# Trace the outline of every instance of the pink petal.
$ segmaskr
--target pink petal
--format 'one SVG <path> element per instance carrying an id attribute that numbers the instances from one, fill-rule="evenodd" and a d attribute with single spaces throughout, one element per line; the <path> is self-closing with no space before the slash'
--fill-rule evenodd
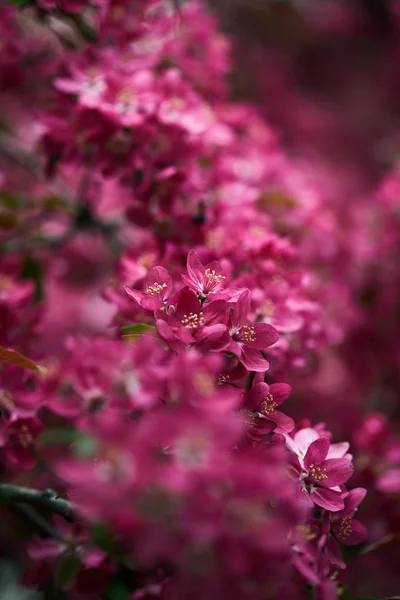
<path id="1" fill-rule="evenodd" d="M 274 411 L 268 418 L 272 421 L 277 425 L 275 432 L 278 433 L 286 434 L 290 432 L 294 429 L 294 420 L 289 417 L 283 413 L 279 411 Z"/>
<path id="2" fill-rule="evenodd" d="M 304 458 L 304 465 L 308 470 L 311 464 L 315 465 L 322 463 L 325 459 L 327 455 L 329 447 L 329 439 L 326 437 L 320 437 L 311 443 Z"/>
<path id="3" fill-rule="evenodd" d="M 246 345 L 262 350 L 276 343 L 279 339 L 279 335 L 275 328 L 270 325 L 263 323 L 254 323 L 255 338 L 256 338 L 254 342 L 246 342 Z"/>
<path id="4" fill-rule="evenodd" d="M 292 390 L 291 386 L 285 383 L 274 383 L 269 386 L 269 390 L 272 396 L 274 401 L 278 406 L 282 404 L 289 396 Z"/>
<path id="5" fill-rule="evenodd" d="M 200 303 L 198 299 L 196 294 L 191 290 L 185 288 L 181 291 L 177 305 L 176 312 L 176 318 L 180 321 L 185 317 L 183 316 L 188 315 L 191 313 L 198 314 L 202 312 Z"/>
<path id="6" fill-rule="evenodd" d="M 380 476 L 377 482 L 377 489 L 385 493 L 396 493 L 400 491 L 400 468 L 392 468 L 385 473 Z"/>
<path id="7" fill-rule="evenodd" d="M 367 491 L 365 488 L 355 488 L 350 491 L 347 496 L 345 500 L 345 507 L 343 511 L 341 511 L 340 515 L 341 517 L 352 516 L 356 511 L 360 503 L 362 502 L 366 495 Z"/>
<path id="8" fill-rule="evenodd" d="M 269 387 L 266 383 L 262 382 L 252 387 L 246 395 L 245 398 L 245 405 L 247 409 L 254 410 L 258 410 L 260 406 L 265 399 L 269 392 Z"/>
<path id="9" fill-rule="evenodd" d="M 328 556 L 330 563 L 342 569 L 347 568 L 343 558 L 340 546 L 336 540 L 332 536 L 328 536 L 327 545 Z"/>
<path id="10" fill-rule="evenodd" d="M 310 444 L 319 438 L 319 435 L 315 429 L 307 427 L 300 430 L 294 436 L 294 443 L 297 450 L 296 454 L 297 453 L 301 455 L 305 455 Z"/>
<path id="11" fill-rule="evenodd" d="M 314 488 L 311 493 L 311 498 L 315 504 L 332 512 L 335 512 L 343 509 L 344 503 L 340 493 L 324 488 Z"/>
<path id="12" fill-rule="evenodd" d="M 168 272 L 165 268 L 160 266 L 156 266 L 151 269 L 148 274 L 146 280 L 146 288 L 155 284 L 158 283 L 159 285 L 166 284 L 166 286 L 162 295 L 164 298 L 169 296 L 172 290 L 172 279 Z"/>
<path id="13" fill-rule="evenodd" d="M 198 255 L 194 250 L 190 250 L 188 254 L 187 261 L 187 269 L 189 277 L 192 282 L 197 282 L 200 286 L 203 282 L 203 280 L 205 268 L 200 261 Z"/>
<path id="14" fill-rule="evenodd" d="M 250 309 L 251 295 L 250 290 L 245 290 L 240 296 L 238 300 L 234 306 L 233 311 L 231 317 L 231 323 L 233 328 L 239 329 L 245 322 Z"/>
<path id="15" fill-rule="evenodd" d="M 216 300 L 205 305 L 203 309 L 205 322 L 209 325 L 216 324 L 216 323 L 221 324 L 227 324 L 229 312 L 229 305 L 223 300 Z"/>
<path id="16" fill-rule="evenodd" d="M 211 325 L 213 326 L 202 327 L 197 330 L 195 337 L 196 342 L 200 345 L 203 350 L 209 349 L 207 350 L 221 351 L 226 349 L 230 343 L 230 337 L 226 326 L 222 324 Z"/>
<path id="17" fill-rule="evenodd" d="M 141 291 L 136 290 L 128 288 L 127 286 L 123 286 L 125 291 L 130 298 L 137 302 L 140 306 L 146 310 L 150 310 L 152 311 L 162 307 L 163 304 L 162 300 L 156 297 L 153 297 Z"/>
<path id="18" fill-rule="evenodd" d="M 264 372 L 269 369 L 269 363 L 263 358 L 258 350 L 244 346 L 243 346 L 241 355 L 240 359 L 242 363 L 249 371 Z"/>
<path id="19" fill-rule="evenodd" d="M 341 443 L 331 444 L 328 453 L 327 458 L 342 458 L 345 456 L 349 449 L 350 445 L 348 442 L 343 442 Z"/>
<path id="20" fill-rule="evenodd" d="M 342 525 L 342 520 L 333 522 L 333 530 L 335 535 L 339 541 L 345 545 L 357 545 L 364 541 L 367 535 L 367 530 L 365 526 L 361 523 L 356 520 L 351 520 L 349 523 L 345 522 L 345 532 L 347 528 L 351 528 L 351 532 L 347 534 L 343 534 Z"/>
<path id="21" fill-rule="evenodd" d="M 328 459 L 323 462 L 322 466 L 325 470 L 328 479 L 321 480 L 320 485 L 324 487 L 332 487 L 344 484 L 350 477 L 353 474 L 354 468 L 350 460 L 345 458 L 339 459 Z"/>

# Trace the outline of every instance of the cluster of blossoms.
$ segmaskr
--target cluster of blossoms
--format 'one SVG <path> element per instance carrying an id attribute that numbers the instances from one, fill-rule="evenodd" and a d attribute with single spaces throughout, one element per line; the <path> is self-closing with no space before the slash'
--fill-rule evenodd
<path id="1" fill-rule="evenodd" d="M 399 234 L 396 172 L 386 180 L 372 203 L 366 193 L 347 210 L 343 235 L 341 219 L 349 197 L 326 164 L 286 157 L 275 130 L 266 124 L 254 107 L 232 102 L 225 79 L 230 69 L 229 44 L 204 6 L 192 1 L 176 7 L 157 0 L 40 0 L 22 8 L 1 7 L 0 81 L 5 91 L 0 124 L 0 251 L 5 251 L 0 267 L 1 360 L 0 381 L 0 500 L 12 491 L 29 504 L 23 485 L 38 489 L 28 517 L 34 533 L 26 546 L 24 585 L 78 600 L 106 598 L 180 600 L 201 598 L 262 600 L 307 598 L 311 589 L 320 600 L 336 600 L 343 582 L 353 588 L 363 562 L 346 576 L 346 546 L 357 546 L 366 540 L 366 527 L 354 516 L 368 489 L 366 520 L 372 544 L 397 537 L 400 521 L 395 507 L 400 477 L 398 440 L 380 413 L 361 416 L 377 378 L 373 367 L 365 374 L 372 347 L 383 351 L 394 371 L 399 359 L 393 324 L 398 323 L 398 278 L 395 268 Z M 391 315 L 388 331 L 381 331 L 377 346 L 362 343 L 375 338 L 362 299 L 372 282 L 378 290 L 370 312 L 376 324 L 383 313 Z"/>

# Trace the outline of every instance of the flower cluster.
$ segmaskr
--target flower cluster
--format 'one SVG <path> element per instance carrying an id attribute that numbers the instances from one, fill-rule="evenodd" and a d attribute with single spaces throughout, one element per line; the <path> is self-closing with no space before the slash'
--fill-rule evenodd
<path id="1" fill-rule="evenodd" d="M 204 598 L 242 600 L 306 599 L 311 591 L 320 600 L 337 600 L 344 586 L 357 595 L 366 567 L 385 573 L 385 595 L 396 594 L 396 552 L 391 551 L 400 531 L 397 499 L 400 488 L 400 450 L 396 434 L 398 369 L 399 277 L 396 268 L 400 234 L 398 215 L 398 174 L 394 168 L 373 192 L 351 173 L 307 152 L 285 152 L 277 130 L 265 122 L 258 107 L 233 100 L 226 76 L 234 65 L 227 38 L 219 32 L 216 19 L 202 3 L 150 0 L 38 0 L 0 9 L 0 81 L 4 94 L 0 119 L 0 338 L 0 504 L 27 529 L 14 546 L 25 554 L 23 583 L 51 597 L 60 593 L 69 600 L 97 600 L 104 598 L 179 600 Z M 295 89 L 289 103 L 284 85 L 291 72 L 291 60 L 274 70 L 278 53 L 271 52 L 268 83 L 275 93 L 264 104 L 287 117 L 293 139 L 300 135 L 296 118 L 325 139 L 328 124 Z M 327 27 L 317 6 L 304 11 L 303 27 L 313 20 Z M 5 519 L 4 540 L 12 539 L 13 521 Z M 332 129 L 342 129 L 332 110 Z"/>

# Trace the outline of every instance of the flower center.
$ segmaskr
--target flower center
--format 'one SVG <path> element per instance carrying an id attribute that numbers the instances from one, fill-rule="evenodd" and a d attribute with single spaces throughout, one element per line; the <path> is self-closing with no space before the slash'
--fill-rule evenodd
<path id="1" fill-rule="evenodd" d="M 268 394 L 265 398 L 261 406 L 261 411 L 264 415 L 268 416 L 274 412 L 277 405 L 277 404 L 274 400 L 272 395 Z"/>
<path id="2" fill-rule="evenodd" d="M 136 109 L 137 107 L 137 101 L 133 96 L 132 89 L 128 87 L 124 87 L 118 94 L 116 100 L 116 108 L 117 112 L 123 114 Z"/>
<path id="3" fill-rule="evenodd" d="M 261 310 L 262 310 L 262 312 L 265 316 L 270 317 L 274 314 L 275 310 L 275 308 L 271 300 L 269 299 L 267 299 L 264 304 Z"/>
<path id="4" fill-rule="evenodd" d="M 241 335 L 245 342 L 252 342 L 256 341 L 256 338 L 254 326 L 250 324 L 244 324 L 241 329 Z"/>
<path id="5" fill-rule="evenodd" d="M 207 268 L 204 273 L 204 277 L 207 281 L 208 287 L 212 288 L 218 285 L 221 285 L 222 281 L 227 278 L 225 276 L 221 274 L 217 274 L 214 269 L 211 270 Z"/>
<path id="6" fill-rule="evenodd" d="M 17 437 L 21 445 L 25 448 L 26 448 L 31 445 L 33 441 L 33 437 L 27 425 L 23 424 L 25 425 L 21 425 L 17 434 Z"/>
<path id="7" fill-rule="evenodd" d="M 339 529 L 338 534 L 339 538 L 345 539 L 349 537 L 349 536 L 352 532 L 351 522 L 351 518 L 350 517 L 346 517 L 341 520 Z"/>
<path id="8" fill-rule="evenodd" d="M 167 284 L 166 283 L 160 284 L 158 282 L 154 282 L 154 284 L 148 287 L 146 291 L 149 295 L 154 296 L 161 295 L 167 286 Z"/>
<path id="9" fill-rule="evenodd" d="M 315 464 L 310 464 L 308 471 L 309 477 L 311 477 L 314 481 L 318 481 L 325 480 L 328 478 L 325 467 L 321 467 L 319 464 L 313 465 Z"/>
<path id="10" fill-rule="evenodd" d="M 204 325 L 203 311 L 198 314 L 196 313 L 190 312 L 189 315 L 185 314 L 184 313 L 184 317 L 181 321 L 184 326 L 189 329 L 196 329 L 199 327 Z"/>
<path id="11" fill-rule="evenodd" d="M 240 411 L 240 415 L 243 419 L 246 426 L 250 427 L 254 427 L 254 412 L 248 409 L 241 409 Z"/>

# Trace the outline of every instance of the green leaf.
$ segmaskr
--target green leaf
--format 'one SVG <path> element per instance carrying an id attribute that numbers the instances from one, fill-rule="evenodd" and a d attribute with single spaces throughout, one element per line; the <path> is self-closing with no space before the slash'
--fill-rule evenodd
<path id="1" fill-rule="evenodd" d="M 70 584 L 76 573 L 80 565 L 80 561 L 78 557 L 75 553 L 71 553 L 66 556 L 60 565 L 57 571 L 55 579 L 57 587 L 64 589 Z"/>
<path id="2" fill-rule="evenodd" d="M 24 203 L 21 199 L 8 193 L 2 192 L 0 195 L 0 204 L 1 204 L 9 208 L 16 208 L 20 206 Z"/>
<path id="3" fill-rule="evenodd" d="M 74 429 L 66 429 L 49 429 L 45 431 L 41 434 L 39 439 L 41 444 L 46 445 L 50 445 L 63 443 L 70 444 L 76 442 L 83 434 Z"/>
<path id="4" fill-rule="evenodd" d="M 115 546 L 114 537 L 108 526 L 101 522 L 99 522 L 92 524 L 91 528 L 92 538 L 95 545 L 108 554 L 112 554 L 115 550 Z"/>
<path id="5" fill-rule="evenodd" d="M 112 579 L 109 584 L 106 591 L 106 596 L 107 600 L 127 600 L 130 594 L 128 587 L 121 581 L 117 579 Z"/>
<path id="6" fill-rule="evenodd" d="M 146 324 L 140 323 L 135 325 L 125 326 L 120 329 L 124 333 L 137 334 L 141 333 L 145 331 L 150 331 L 155 332 L 156 328 L 153 326 Z"/>
<path id="7" fill-rule="evenodd" d="M 50 429 L 43 432 L 40 436 L 39 440 L 42 445 L 48 446 L 60 444 L 65 444 L 72 445 L 75 455 L 84 458 L 91 457 L 95 455 L 98 447 L 97 440 L 92 436 L 78 431 L 74 429 L 64 428 L 62 429 Z"/>
<path id="8" fill-rule="evenodd" d="M 40 302 L 43 297 L 43 271 L 41 263 L 33 257 L 26 257 L 22 265 L 21 274 L 21 278 L 24 279 L 32 280 L 35 286 L 35 298 L 36 302 Z"/>
<path id="9" fill-rule="evenodd" d="M 93 437 L 89 435 L 84 434 L 80 434 L 77 439 L 74 443 L 74 450 L 75 454 L 83 458 L 91 457 L 95 455 L 98 448 L 98 444 L 97 440 Z"/>

